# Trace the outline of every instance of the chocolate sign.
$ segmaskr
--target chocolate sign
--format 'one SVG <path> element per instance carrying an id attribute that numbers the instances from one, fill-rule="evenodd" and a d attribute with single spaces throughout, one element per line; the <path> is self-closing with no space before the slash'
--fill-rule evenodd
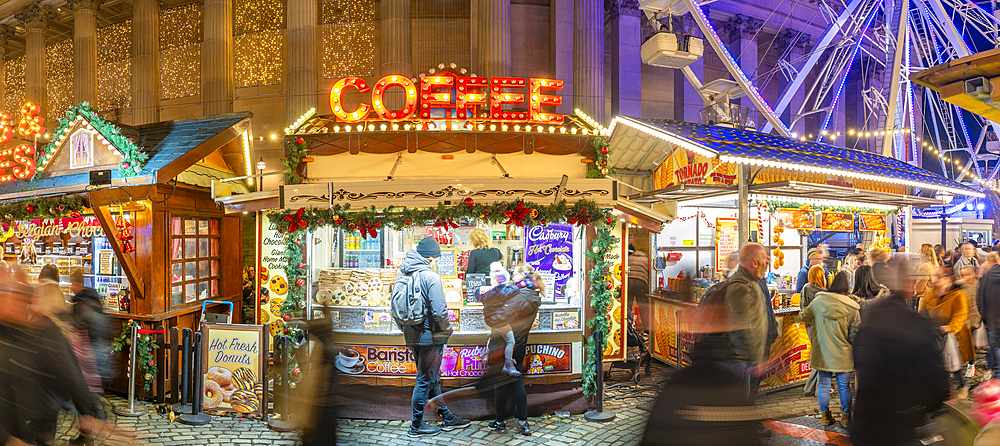
<path id="1" fill-rule="evenodd" d="M 531 265 L 540 273 L 550 273 L 555 275 L 553 291 L 546 290 L 546 294 L 557 299 L 566 297 L 565 287 L 573 274 L 573 230 L 572 225 L 551 223 L 546 225 L 528 227 L 525 232 L 525 262 Z"/>

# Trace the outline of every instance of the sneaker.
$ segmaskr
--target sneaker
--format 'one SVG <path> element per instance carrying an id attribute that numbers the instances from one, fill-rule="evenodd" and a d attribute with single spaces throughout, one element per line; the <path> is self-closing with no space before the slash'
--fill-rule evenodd
<path id="1" fill-rule="evenodd" d="M 522 374 L 517 369 L 513 360 L 507 359 L 504 366 L 503 371 L 509 375 L 514 377 L 518 377 Z"/>
<path id="2" fill-rule="evenodd" d="M 851 418 L 851 413 L 847 412 L 841 414 L 840 421 L 841 425 L 845 428 L 848 428 Z"/>
<path id="3" fill-rule="evenodd" d="M 981 382 L 985 382 L 993 379 L 994 377 L 994 372 L 991 370 L 987 370 L 984 374 Z"/>
<path id="4" fill-rule="evenodd" d="M 412 425 L 411 423 L 411 427 L 407 433 L 408 436 L 414 438 L 418 437 L 422 437 L 435 436 L 441 432 L 441 428 L 427 423 L 421 423 L 417 426 Z"/>
<path id="5" fill-rule="evenodd" d="M 976 369 L 974 364 L 970 363 L 967 367 L 967 372 L 966 370 L 965 377 L 967 378 L 971 378 L 975 375 Z"/>
<path id="6" fill-rule="evenodd" d="M 833 416 L 831 411 L 826 411 L 828 412 L 822 412 L 822 417 L 821 421 L 824 426 L 829 426 L 834 424 L 835 420 Z"/>
<path id="7" fill-rule="evenodd" d="M 957 399 L 959 400 L 963 400 L 968 399 L 969 394 L 969 390 L 968 387 L 963 387 L 958 390 L 957 395 Z"/>
<path id="8" fill-rule="evenodd" d="M 451 431 L 455 429 L 464 428 L 470 426 L 471 422 L 468 420 L 453 415 L 453 417 L 449 420 L 444 420 L 441 427 L 441 430 L 446 431 Z"/>
<path id="9" fill-rule="evenodd" d="M 488 426 L 489 429 L 499 434 L 506 434 L 507 432 L 506 425 L 504 421 L 498 421 L 494 420 L 489 423 Z"/>
<path id="10" fill-rule="evenodd" d="M 530 436 L 532 432 L 527 421 L 519 421 L 519 433 L 526 436 Z"/>

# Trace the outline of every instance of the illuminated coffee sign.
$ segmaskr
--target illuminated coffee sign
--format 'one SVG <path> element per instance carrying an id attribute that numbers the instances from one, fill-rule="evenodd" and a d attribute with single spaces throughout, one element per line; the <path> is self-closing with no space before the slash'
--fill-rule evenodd
<path id="1" fill-rule="evenodd" d="M 454 72 L 444 71 L 438 74 L 424 75 L 415 83 L 404 75 L 386 75 L 371 85 L 358 77 L 348 77 L 338 80 L 331 89 L 330 96 L 331 108 L 338 121 L 352 123 L 367 121 L 387 121 L 391 122 L 442 119 L 517 122 L 558 125 L 563 123 L 565 115 L 543 111 L 542 106 L 560 106 L 563 98 L 551 93 L 560 91 L 565 84 L 561 80 L 538 78 L 464 76 Z M 361 93 L 370 93 L 370 100 L 350 110 L 344 107 L 343 95 L 351 90 Z M 389 109 L 385 103 L 386 91 L 391 88 L 403 89 L 405 101 L 399 109 Z M 526 105 L 527 111 L 504 110 L 505 105 Z"/>

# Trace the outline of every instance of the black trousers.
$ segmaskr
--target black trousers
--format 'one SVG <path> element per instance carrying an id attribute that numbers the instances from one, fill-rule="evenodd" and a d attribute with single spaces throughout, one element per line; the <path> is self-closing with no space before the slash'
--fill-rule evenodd
<path id="1" fill-rule="evenodd" d="M 524 369 L 523 364 L 526 352 L 526 337 L 520 337 L 515 339 L 515 344 L 512 358 L 516 364 L 517 369 L 522 372 L 521 376 L 506 384 L 495 386 L 494 390 L 496 417 L 496 421 L 504 421 L 507 417 L 506 412 L 508 399 L 512 397 L 515 403 L 517 419 L 521 421 L 527 421 L 527 398 L 523 380 Z"/>

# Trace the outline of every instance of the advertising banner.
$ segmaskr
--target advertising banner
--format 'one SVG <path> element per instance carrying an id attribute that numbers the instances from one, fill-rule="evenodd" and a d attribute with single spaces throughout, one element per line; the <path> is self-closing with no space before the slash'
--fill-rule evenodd
<path id="1" fill-rule="evenodd" d="M 682 184 L 700 184 L 733 185 L 737 183 L 736 168 L 734 164 L 723 163 L 717 159 L 704 157 L 686 149 L 675 149 L 654 171 L 654 190 Z"/>
<path id="2" fill-rule="evenodd" d="M 204 408 L 208 409 L 247 414 L 262 414 L 267 405 L 266 391 L 267 371 L 268 339 L 266 327 L 258 325 L 204 324 L 202 331 L 203 376 L 205 387 Z"/>
<path id="3" fill-rule="evenodd" d="M 677 335 L 677 358 L 681 366 L 687 366 L 692 364 L 690 355 L 693 350 L 694 342 L 694 335 L 690 329 L 693 325 L 694 313 L 695 309 L 681 308 L 676 311 Z"/>
<path id="4" fill-rule="evenodd" d="M 605 261 L 611 265 L 608 279 L 611 283 L 613 292 L 611 303 L 608 310 L 609 330 L 606 348 L 604 352 L 604 362 L 624 360 L 627 340 L 624 324 L 628 323 L 627 317 L 628 305 L 626 300 L 627 292 L 624 276 L 627 245 L 624 241 L 628 240 L 627 228 L 623 226 L 620 220 L 614 218 L 614 228 L 611 229 L 611 233 L 618 238 L 618 245 L 605 255 Z"/>
<path id="5" fill-rule="evenodd" d="M 544 225 L 527 227 L 525 231 L 525 262 L 533 266 L 541 274 L 549 273 L 554 275 L 554 289 L 546 288 L 547 297 L 553 298 L 557 301 L 565 302 L 566 298 L 565 288 L 573 273 L 573 227 L 569 224 L 561 224 L 552 223 Z"/>
<path id="6" fill-rule="evenodd" d="M 888 226 L 887 223 L 887 215 L 864 213 L 860 213 L 861 230 L 868 231 L 886 231 Z"/>
<path id="7" fill-rule="evenodd" d="M 821 212 L 820 225 L 820 230 L 827 231 L 853 231 L 854 227 L 854 214 L 850 213 L 830 212 L 825 211 Z"/>
<path id="8" fill-rule="evenodd" d="M 258 315 L 258 323 L 269 327 L 272 335 L 276 334 L 282 329 L 284 324 L 279 311 L 286 296 L 288 287 L 287 277 L 285 271 L 289 261 L 285 256 L 285 245 L 284 236 L 270 220 L 267 212 L 260 215 L 259 267 L 257 273 L 260 308 Z"/>
<path id="9" fill-rule="evenodd" d="M 57 236 L 65 234 L 71 237 L 79 237 L 88 238 L 96 236 L 101 237 L 105 236 L 98 220 L 92 216 L 70 217 L 50 219 L 38 219 L 16 223 L 13 235 L 20 239 L 28 238 L 37 239 L 50 236 Z"/>
<path id="10" fill-rule="evenodd" d="M 412 351 L 407 346 L 340 345 L 335 364 L 338 370 L 347 374 L 363 376 L 415 376 L 417 371 Z M 526 351 L 525 366 L 522 372 L 529 375 L 572 373 L 572 351 L 571 344 L 550 344 L 546 345 L 528 345 Z M 440 370 L 443 377 L 478 377 L 484 374 L 487 368 L 488 352 L 486 346 L 445 346 Z"/>
<path id="11" fill-rule="evenodd" d="M 771 347 L 770 354 L 761 381 L 761 390 L 776 388 L 807 379 L 811 370 L 810 363 L 810 344 L 804 323 L 795 322 L 795 314 L 779 316 L 780 336 Z"/>
<path id="12" fill-rule="evenodd" d="M 781 208 L 775 212 L 775 226 L 787 229 L 795 229 L 814 230 L 816 226 L 816 219 L 815 212 L 810 210 Z"/>

